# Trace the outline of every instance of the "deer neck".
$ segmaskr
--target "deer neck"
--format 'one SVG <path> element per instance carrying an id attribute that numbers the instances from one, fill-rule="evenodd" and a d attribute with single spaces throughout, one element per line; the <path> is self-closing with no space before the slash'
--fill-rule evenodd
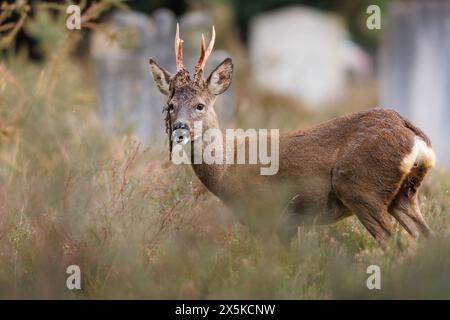
<path id="1" fill-rule="evenodd" d="M 217 195 L 223 191 L 224 185 L 222 181 L 226 173 L 228 166 L 224 161 L 220 163 L 216 163 L 216 162 L 208 164 L 203 157 L 201 163 L 195 163 L 194 159 L 191 160 L 193 170 L 197 176 L 206 187 L 213 193 Z M 203 156 L 206 149 L 211 147 L 211 142 L 203 140 L 202 143 L 197 142 L 192 142 L 191 146 L 194 151 L 194 154 L 200 154 Z M 223 156 L 225 160 L 225 138 L 222 133 L 222 138 L 221 140 L 222 144 Z M 220 130 L 218 124 L 205 129 L 215 129 Z"/>

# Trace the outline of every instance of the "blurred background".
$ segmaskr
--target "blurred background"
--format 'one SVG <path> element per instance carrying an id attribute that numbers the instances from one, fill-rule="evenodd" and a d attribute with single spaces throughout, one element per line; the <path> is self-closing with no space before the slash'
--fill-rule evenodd
<path id="1" fill-rule="evenodd" d="M 143 143 L 162 142 L 164 135 L 160 112 L 165 101 L 154 86 L 148 68 L 148 59 L 151 55 L 163 66 L 174 73 L 173 41 L 176 23 L 180 22 L 182 35 L 185 39 L 185 63 L 191 69 L 198 58 L 200 34 L 210 35 L 211 26 L 215 24 L 218 35 L 215 51 L 208 63 L 207 72 L 228 56 L 233 57 L 237 69 L 235 84 L 218 102 L 219 116 L 224 127 L 235 125 L 237 119 L 254 117 L 250 111 L 274 107 L 271 100 L 290 100 L 290 106 L 284 106 L 282 112 L 292 107 L 298 111 L 343 113 L 353 109 L 363 109 L 378 106 L 393 108 L 414 122 L 431 136 L 440 165 L 450 165 L 450 149 L 447 144 L 450 133 L 447 122 L 450 117 L 450 64 L 448 60 L 450 44 L 450 1 L 318 1 L 266 0 L 255 3 L 231 0 L 211 1 L 161 1 L 110 1 L 111 7 L 105 9 L 81 31 L 82 37 L 73 56 L 87 71 L 86 76 L 93 79 L 99 104 L 97 110 L 105 127 L 115 130 L 131 129 Z M 58 1 L 53 3 L 50 20 L 54 20 L 52 25 L 38 27 L 44 18 L 39 12 L 40 1 L 30 1 L 29 19 L 35 23 L 20 30 L 13 41 L 16 52 L 24 52 L 38 64 L 44 59 L 54 39 L 53 34 L 62 31 L 56 15 L 64 17 L 65 4 L 58 8 Z M 367 24 L 374 12 L 366 9 L 375 4 L 379 10 L 380 29 L 369 28 Z M 266 121 L 252 119 L 252 126 L 269 126 Z M 293 128 L 302 120 L 291 116 Z M 284 128 L 290 124 L 269 123 Z M 264 99 L 268 94 L 274 99 Z"/>
<path id="2" fill-rule="evenodd" d="M 8 0 L 0 3 L 0 298 L 263 298 L 412 298 L 449 297 L 450 237 L 449 207 L 450 121 L 450 1 L 442 0 L 329 0 L 275 0 L 243 1 L 237 0 L 69 1 Z M 430 136 L 437 154 L 438 167 L 427 180 L 421 200 L 422 210 L 438 236 L 435 240 L 410 243 L 406 234 L 395 236 L 387 250 L 381 250 L 353 217 L 333 226 L 310 228 L 288 250 L 252 237 L 216 198 L 204 190 L 189 168 L 170 165 L 162 109 L 166 102 L 153 83 L 148 64 L 149 56 L 171 72 L 175 72 L 174 35 L 177 21 L 184 41 L 184 64 L 191 70 L 199 56 L 201 33 L 209 40 L 213 24 L 216 29 L 216 46 L 206 66 L 206 75 L 228 56 L 234 60 L 235 72 L 232 86 L 216 101 L 221 127 L 301 129 L 349 112 L 381 106 L 396 109 Z M 366 266 L 375 263 L 383 269 L 383 292 L 368 291 L 365 286 Z M 83 277 L 82 291 L 71 292 L 65 286 L 65 267 L 70 264 L 80 265 Z M 67 30 L 67 8 L 72 3 L 81 7 L 81 30 Z M 380 13 L 380 29 L 367 27 L 373 23 L 374 6 Z"/>

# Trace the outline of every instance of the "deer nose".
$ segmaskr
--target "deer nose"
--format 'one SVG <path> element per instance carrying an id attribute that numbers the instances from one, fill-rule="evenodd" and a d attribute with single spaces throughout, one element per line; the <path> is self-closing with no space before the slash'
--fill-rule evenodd
<path id="1" fill-rule="evenodd" d="M 180 122 L 176 122 L 173 127 L 172 138 L 172 140 L 176 142 L 177 143 L 186 144 L 189 140 L 190 136 L 190 132 L 189 127 L 187 124 Z"/>
<path id="2" fill-rule="evenodd" d="M 187 124 L 180 122 L 175 122 L 174 127 L 173 125 L 173 129 L 174 131 L 178 129 L 182 129 L 190 131 L 189 130 L 189 126 Z"/>

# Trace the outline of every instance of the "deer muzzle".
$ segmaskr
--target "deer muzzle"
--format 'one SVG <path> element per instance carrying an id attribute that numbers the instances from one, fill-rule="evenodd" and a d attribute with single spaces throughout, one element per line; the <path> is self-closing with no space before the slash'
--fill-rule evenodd
<path id="1" fill-rule="evenodd" d="M 172 140 L 179 144 L 186 144 L 189 142 L 190 138 L 190 130 L 188 125 L 184 123 L 178 122 L 174 124 L 172 134 Z"/>

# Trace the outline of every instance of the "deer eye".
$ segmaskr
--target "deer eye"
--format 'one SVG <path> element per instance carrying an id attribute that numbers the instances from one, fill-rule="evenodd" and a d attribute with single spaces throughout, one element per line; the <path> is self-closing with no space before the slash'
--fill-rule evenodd
<path id="1" fill-rule="evenodd" d="M 169 113 L 170 111 L 172 113 L 174 110 L 174 106 L 171 102 L 168 106 Z"/>
<path id="2" fill-rule="evenodd" d="M 196 106 L 196 110 L 199 111 L 203 111 L 205 107 L 205 105 L 203 104 L 197 104 Z"/>

